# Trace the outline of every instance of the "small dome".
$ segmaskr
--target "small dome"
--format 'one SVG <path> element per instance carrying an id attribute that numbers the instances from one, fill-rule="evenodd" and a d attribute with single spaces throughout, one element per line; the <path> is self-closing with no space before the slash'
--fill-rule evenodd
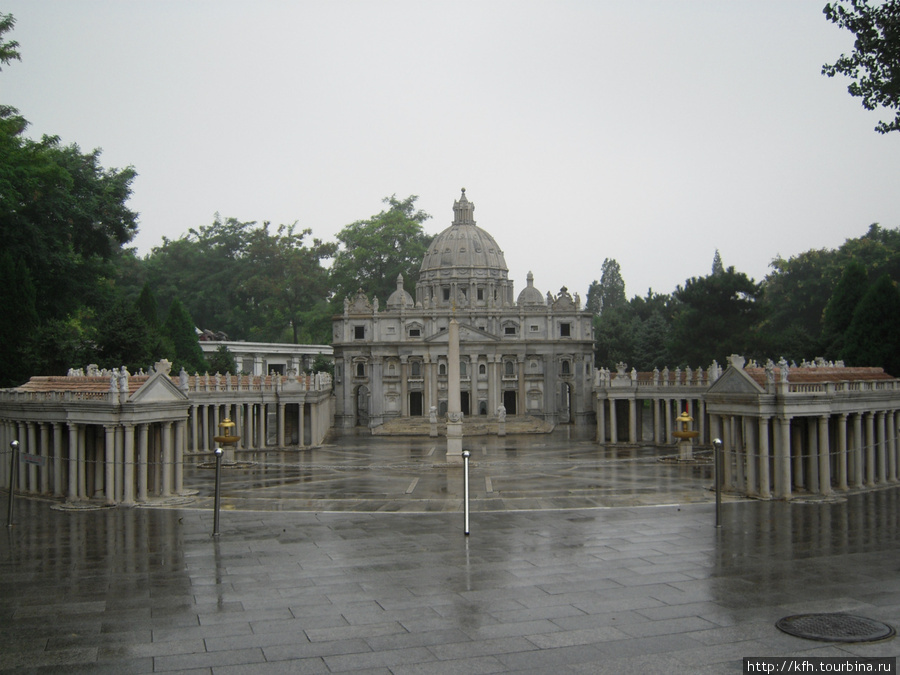
<path id="1" fill-rule="evenodd" d="M 415 304 L 412 296 L 404 288 L 403 284 L 404 282 L 402 274 L 399 274 L 396 281 L 397 285 L 397 289 L 391 294 L 387 301 L 387 310 L 395 310 L 403 308 L 413 308 Z"/>
<path id="2" fill-rule="evenodd" d="M 527 275 L 527 286 L 520 293 L 517 300 L 518 306 L 545 306 L 546 302 L 540 291 L 533 286 L 533 275 L 530 270 Z"/>

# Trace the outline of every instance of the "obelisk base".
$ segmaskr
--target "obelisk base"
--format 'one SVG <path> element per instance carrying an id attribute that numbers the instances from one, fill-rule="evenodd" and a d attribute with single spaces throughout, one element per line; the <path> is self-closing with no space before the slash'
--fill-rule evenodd
<path id="1" fill-rule="evenodd" d="M 463 459 L 462 455 L 463 449 L 463 434 L 462 413 L 448 413 L 447 432 L 447 441 L 446 462 L 453 464 L 463 464 Z"/>

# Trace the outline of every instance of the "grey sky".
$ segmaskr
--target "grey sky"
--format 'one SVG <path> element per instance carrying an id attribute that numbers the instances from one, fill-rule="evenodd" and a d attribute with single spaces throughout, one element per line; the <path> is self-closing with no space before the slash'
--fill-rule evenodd
<path id="1" fill-rule="evenodd" d="M 0 12 L 14 14 L 23 61 L 0 72 L 0 101 L 17 107 L 32 124 L 29 135 L 54 134 L 87 150 L 100 147 L 105 167 L 134 166 L 138 172 L 131 207 L 140 213 L 139 252 L 212 221 L 214 215 L 311 227 L 316 237 L 330 240 L 344 225 L 381 211 L 384 196 L 419 194 L 418 206 L 434 216 L 424 227 L 433 234 L 449 226 L 461 186 L 476 206 L 475 220 L 499 241 L 518 291 L 530 269 L 542 293 L 565 286 L 584 295 L 606 256 L 619 260 L 629 295 L 671 291 L 688 277 L 708 274 L 717 247 L 725 263 L 761 280 L 772 258 L 839 244 L 866 231 L 870 223 L 900 226 L 900 134 L 881 136 L 872 130 L 879 117 L 846 94 L 846 79 L 822 77 L 821 65 L 852 49 L 852 36 L 825 22 L 822 0 L 498 1 L 164 1 L 6 0 Z"/>

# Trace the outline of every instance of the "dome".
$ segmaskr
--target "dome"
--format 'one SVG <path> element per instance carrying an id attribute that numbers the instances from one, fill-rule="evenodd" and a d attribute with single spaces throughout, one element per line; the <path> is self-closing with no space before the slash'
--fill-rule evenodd
<path id="1" fill-rule="evenodd" d="M 534 287 L 533 282 L 533 275 L 530 270 L 527 275 L 527 287 L 521 291 L 516 302 L 520 306 L 546 306 L 545 299 L 539 290 Z"/>
<path id="2" fill-rule="evenodd" d="M 406 307 L 410 308 L 414 307 L 414 301 L 412 296 L 404 288 L 403 284 L 404 282 L 402 274 L 399 274 L 396 280 L 397 288 L 390 296 L 387 301 L 387 310 L 401 309 Z"/>
<path id="3" fill-rule="evenodd" d="M 420 282 L 436 276 L 447 277 L 468 278 L 474 275 L 499 279 L 506 279 L 508 270 L 502 250 L 490 234 L 476 225 L 473 218 L 474 204 L 468 201 L 463 188 L 460 199 L 454 203 L 454 220 L 451 226 L 436 236 L 426 252 L 420 270 Z"/>

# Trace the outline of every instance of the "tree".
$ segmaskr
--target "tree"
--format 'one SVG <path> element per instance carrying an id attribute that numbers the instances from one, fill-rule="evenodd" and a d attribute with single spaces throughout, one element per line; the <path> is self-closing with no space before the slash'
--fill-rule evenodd
<path id="1" fill-rule="evenodd" d="M 846 333 L 842 355 L 848 365 L 861 367 L 874 366 L 883 367 L 886 372 L 896 377 L 900 374 L 900 291 L 888 275 L 884 274 L 875 281 L 858 304 Z"/>
<path id="2" fill-rule="evenodd" d="M 213 373 L 226 374 L 226 373 L 237 374 L 237 366 L 236 361 L 232 353 L 228 350 L 227 345 L 222 344 L 217 349 L 208 359 L 209 372 Z"/>
<path id="3" fill-rule="evenodd" d="M 823 328 L 822 333 L 826 358 L 838 358 L 843 348 L 844 335 L 854 316 L 855 311 L 869 288 L 868 276 L 865 266 L 857 260 L 852 260 L 845 269 L 842 276 L 830 298 L 823 313 Z"/>
<path id="4" fill-rule="evenodd" d="M 108 310 L 102 314 L 97 324 L 96 341 L 98 352 L 98 366 L 109 368 L 117 368 L 124 365 L 133 373 L 142 368 L 148 369 L 159 356 L 154 351 L 159 343 L 157 332 L 152 331 L 139 310 L 135 305 L 122 298 L 110 306 Z"/>
<path id="5" fill-rule="evenodd" d="M 0 14 L 0 64 L 7 65 L 13 60 L 21 61 L 21 56 L 18 50 L 19 43 L 16 41 L 2 39 L 5 34 L 13 29 L 15 23 L 15 19 L 12 14 Z"/>
<path id="6" fill-rule="evenodd" d="M 191 373 L 208 371 L 208 367 L 197 337 L 194 323 L 180 300 L 175 298 L 171 304 L 164 328 L 165 335 L 172 343 L 174 350 L 172 356 L 173 368 L 176 372 L 182 368 Z"/>
<path id="7" fill-rule="evenodd" d="M 900 129 L 900 0 L 890 0 L 877 4 L 868 0 L 850 0 L 826 4 L 823 11 L 827 19 L 839 27 L 850 30 L 856 37 L 852 54 L 842 55 L 832 64 L 825 64 L 822 68 L 822 73 L 830 77 L 840 73 L 853 79 L 847 90 L 852 96 L 861 98 L 863 107 L 870 111 L 882 108 L 895 110 L 894 119 L 888 122 L 881 120 L 874 129 L 883 134 Z"/>
<path id="8" fill-rule="evenodd" d="M 585 308 L 592 313 L 595 317 L 599 315 L 602 310 L 601 287 L 600 282 L 595 279 L 590 285 L 587 292 Z"/>
<path id="9" fill-rule="evenodd" d="M 601 275 L 598 294 L 601 313 L 620 307 L 626 304 L 625 287 L 625 283 L 622 277 L 619 264 L 615 259 L 609 258 L 605 258 L 601 268 Z"/>
<path id="10" fill-rule="evenodd" d="M 3 318 L 0 322 L 0 353 L 3 357 L 0 361 L 0 386 L 5 387 L 18 385 L 25 381 L 30 374 L 27 366 L 30 361 L 28 349 L 29 343 L 40 323 L 36 309 L 36 290 L 29 271 L 21 259 L 13 259 L 8 250 L 0 254 L 0 288 L 4 289 L 0 295 L 0 312 Z"/>
<path id="11" fill-rule="evenodd" d="M 415 207 L 417 196 L 413 195 L 401 201 L 394 195 L 382 201 L 390 207 L 366 220 L 357 221 L 343 228 L 337 235 L 341 247 L 335 256 L 331 270 L 332 302 L 337 306 L 360 288 L 370 297 L 377 297 L 384 303 L 396 287 L 396 278 L 402 273 L 408 292 L 414 292 L 417 274 L 423 258 L 433 237 L 425 234 L 421 226 L 431 216 Z"/>
<path id="12" fill-rule="evenodd" d="M 716 248 L 713 260 L 711 273 L 716 274 L 724 272 L 724 267 L 720 253 L 718 248 L 717 250 Z"/>
<path id="13" fill-rule="evenodd" d="M 690 278 L 683 287 L 679 286 L 673 295 L 676 304 L 671 335 L 670 350 L 678 365 L 698 366 L 710 363 L 714 359 L 723 364 L 730 353 L 738 353 L 753 357 L 756 347 L 753 330 L 758 316 L 757 299 L 760 288 L 753 280 L 729 267 L 725 271 L 702 278 Z"/>
<path id="14" fill-rule="evenodd" d="M 295 225 L 280 225 L 273 236 L 268 232 L 269 222 L 254 231 L 247 251 L 248 265 L 253 272 L 242 275 L 245 279 L 241 287 L 245 308 L 256 310 L 252 319 L 256 332 L 250 337 L 269 341 L 281 339 L 285 331 L 289 331 L 291 341 L 298 345 L 302 327 L 310 317 L 309 311 L 328 296 L 328 272 L 322 265 L 322 260 L 335 255 L 337 245 L 313 239 L 310 246 L 304 245 L 304 238 L 311 235 L 311 229 L 296 231 Z M 331 334 L 330 317 L 323 334 L 326 341 Z M 323 333 L 321 325 L 317 325 L 314 332 Z"/>

